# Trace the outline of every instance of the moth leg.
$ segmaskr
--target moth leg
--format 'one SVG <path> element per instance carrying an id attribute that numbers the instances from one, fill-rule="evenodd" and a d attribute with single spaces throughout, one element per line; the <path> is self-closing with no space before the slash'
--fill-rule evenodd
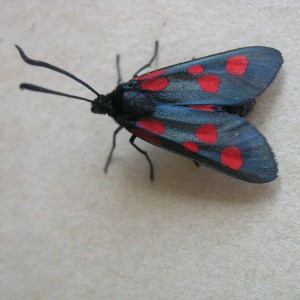
<path id="1" fill-rule="evenodd" d="M 129 141 L 132 146 L 145 156 L 149 164 L 150 168 L 150 180 L 153 181 L 154 179 L 154 171 L 152 162 L 147 153 L 147 152 L 141 149 L 134 143 L 136 136 L 134 135 L 132 135 Z"/>
<path id="2" fill-rule="evenodd" d="M 150 63 L 148 63 L 142 67 L 137 71 L 134 73 L 133 78 L 135 77 L 141 72 L 145 69 L 151 66 L 151 65 L 157 56 L 158 52 L 159 43 L 157 40 L 155 43 L 155 48 L 154 53 L 152 57 L 149 62 Z"/>
<path id="3" fill-rule="evenodd" d="M 121 84 L 120 83 L 122 82 L 122 80 L 120 65 L 120 56 L 118 53 L 116 56 L 116 65 L 118 78 L 117 81 L 117 86 Z"/>
<path id="4" fill-rule="evenodd" d="M 196 161 L 193 161 L 197 168 L 198 167 L 201 165 Z"/>
<path id="5" fill-rule="evenodd" d="M 104 172 L 107 173 L 109 165 L 110 164 L 113 153 L 116 146 L 116 137 L 119 132 L 123 127 L 124 126 L 120 126 L 114 131 L 113 136 L 113 141 L 111 150 L 108 157 L 105 165 Z"/>

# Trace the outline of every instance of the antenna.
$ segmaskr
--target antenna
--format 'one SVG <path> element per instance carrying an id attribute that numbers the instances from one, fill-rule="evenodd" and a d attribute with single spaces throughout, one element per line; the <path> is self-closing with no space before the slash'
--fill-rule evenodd
<path id="1" fill-rule="evenodd" d="M 31 91 L 44 93 L 57 95 L 67 97 L 76 99 L 81 100 L 87 101 L 88 102 L 93 103 L 93 100 L 77 96 L 64 93 L 48 89 L 35 85 L 27 83 L 23 83 L 21 84 L 20 85 L 20 89 L 26 89 Z"/>
<path id="2" fill-rule="evenodd" d="M 48 63 L 41 61 L 34 60 L 27 57 L 24 51 L 17 45 L 15 45 L 21 56 L 23 60 L 27 63 L 31 65 L 42 67 L 55 71 L 73 79 L 87 88 L 98 96 L 100 96 L 100 94 L 96 91 L 89 85 L 74 75 L 62 69 Z M 52 90 L 37 86 L 32 84 L 24 83 L 20 85 L 20 89 L 25 89 L 37 92 L 39 92 L 58 95 L 76 99 L 83 100 L 90 102 L 94 102 L 93 101 L 85 98 L 72 95 Z"/>

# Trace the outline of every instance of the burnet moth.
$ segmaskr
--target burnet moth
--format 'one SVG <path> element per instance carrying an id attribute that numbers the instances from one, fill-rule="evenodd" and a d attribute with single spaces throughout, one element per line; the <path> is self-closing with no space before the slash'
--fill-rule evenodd
<path id="1" fill-rule="evenodd" d="M 26 83 L 21 84 L 19 88 L 83 100 L 91 103 L 91 112 L 98 114 L 109 114 L 120 126 L 114 131 L 112 148 L 105 166 L 106 173 L 116 145 L 116 136 L 121 129 L 125 128 L 132 134 L 130 140 L 131 145 L 144 155 L 150 165 L 150 178 L 153 179 L 153 165 L 147 153 L 135 144 L 136 136 L 158 147 L 178 154 L 193 160 L 196 165 L 202 164 L 238 179 L 254 183 L 265 183 L 274 180 L 277 176 L 277 165 L 273 153 L 264 136 L 244 118 L 252 109 L 256 98 L 269 86 L 283 63 L 281 53 L 276 49 L 258 46 L 242 48 L 173 65 L 141 75 L 138 74 L 150 66 L 158 54 L 158 42 L 156 42 L 154 54 L 149 63 L 138 70 L 128 82 L 122 83 L 119 64 L 119 56 L 117 56 L 118 85 L 112 92 L 106 95 L 101 95 L 88 84 L 66 71 L 47 63 L 30 59 L 19 46 L 16 46 L 25 63 L 46 68 L 63 74 L 77 81 L 97 95 L 94 100 L 63 93 Z"/>

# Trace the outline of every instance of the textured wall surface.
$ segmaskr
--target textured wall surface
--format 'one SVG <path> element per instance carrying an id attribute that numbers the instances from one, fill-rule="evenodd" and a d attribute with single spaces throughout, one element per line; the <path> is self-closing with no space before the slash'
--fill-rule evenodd
<path id="1" fill-rule="evenodd" d="M 208 1 L 33 1 L 0 1 L 1 10 L 0 27 L 1 60 L 0 81 L 0 285 L 1 299 L 259 299 L 300 299 L 300 215 L 299 164 L 300 138 L 299 43 L 300 35 L 299 16 L 300 4 L 298 0 Z M 83 102 L 19 90 L 18 85 L 22 80 L 86 97 L 94 98 L 90 92 L 75 82 L 56 73 L 24 64 L 13 45 L 17 43 L 22 46 L 30 57 L 45 60 L 67 69 L 85 80 L 102 93 L 112 91 L 116 83 L 115 55 L 120 52 L 123 77 L 126 81 L 152 55 L 154 42 L 158 38 L 162 44 L 155 68 L 243 46 L 262 45 L 278 48 L 283 54 L 285 62 L 275 81 L 259 99 L 249 119 L 267 138 L 276 155 L 280 170 L 278 179 L 270 184 L 256 185 L 239 181 L 204 167 L 197 169 L 191 161 L 159 149 L 139 140 L 138 144 L 148 151 L 155 165 L 156 182 L 149 182 L 148 165 L 144 158 L 128 144 L 129 133 L 123 130 L 118 137 L 118 145 L 107 177 L 102 172 L 111 144 L 112 132 L 117 126 L 111 118 L 91 114 L 89 105 Z"/>

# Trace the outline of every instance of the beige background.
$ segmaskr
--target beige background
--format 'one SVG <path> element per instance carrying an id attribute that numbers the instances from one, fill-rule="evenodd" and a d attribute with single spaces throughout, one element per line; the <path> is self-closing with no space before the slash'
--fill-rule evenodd
<path id="1" fill-rule="evenodd" d="M 300 124 L 299 91 L 299 1 L 216 1 L 7 1 L 1 0 L 0 37 L 1 48 L 0 97 L 0 291 L 2 299 L 300 299 L 300 251 L 299 130 Z M 82 102 L 18 90 L 18 83 L 25 81 L 92 98 L 92 94 L 79 84 L 50 71 L 25 65 L 13 46 L 16 42 L 23 47 L 30 57 L 51 62 L 72 72 L 85 80 L 102 93 L 110 92 L 116 85 L 115 54 L 120 52 L 123 77 L 126 81 L 152 55 L 154 42 L 157 38 L 161 43 L 159 58 L 155 68 L 235 48 L 252 45 L 272 46 L 282 51 L 285 62 L 276 80 L 260 98 L 249 118 L 268 139 L 276 155 L 280 168 L 279 179 L 269 184 L 257 185 L 241 182 L 204 167 L 197 169 L 192 162 L 139 141 L 139 145 L 148 151 L 155 164 L 156 182 L 150 183 L 148 176 L 148 167 L 144 158 L 128 144 L 129 133 L 123 131 L 119 136 L 117 149 L 107 177 L 102 172 L 111 144 L 112 133 L 116 126 L 111 118 L 91 114 L 89 105 Z"/>

